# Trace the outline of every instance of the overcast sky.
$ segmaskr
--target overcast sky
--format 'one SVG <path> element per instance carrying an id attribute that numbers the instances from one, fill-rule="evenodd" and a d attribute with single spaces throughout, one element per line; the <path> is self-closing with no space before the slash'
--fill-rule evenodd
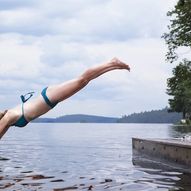
<path id="1" fill-rule="evenodd" d="M 114 57 L 118 57 L 129 64 L 131 67 L 131 72 L 123 71 L 112 71 L 91 82 L 87 87 L 77 94 L 59 105 L 45 116 L 52 117 L 68 114 L 79 114 L 77 113 L 120 117 L 125 114 L 155 109 L 161 109 L 168 105 L 168 97 L 166 94 L 166 79 L 170 76 L 173 65 L 165 62 L 165 55 L 167 48 L 164 41 L 160 36 L 167 30 L 167 26 L 169 19 L 166 15 L 167 11 L 171 10 L 177 1 L 177 0 L 70 0 L 0 0 L 0 105 L 0 110 L 12 107 L 20 103 L 20 95 L 31 91 L 35 91 L 37 95 L 47 85 L 58 83 L 74 78 L 81 74 L 87 68 L 107 61 Z"/>

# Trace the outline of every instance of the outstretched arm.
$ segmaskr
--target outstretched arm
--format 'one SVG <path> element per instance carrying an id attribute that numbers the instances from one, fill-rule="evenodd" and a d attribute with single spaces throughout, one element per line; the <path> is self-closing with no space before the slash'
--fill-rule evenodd
<path id="1" fill-rule="evenodd" d="M 11 111 L 7 111 L 7 109 L 4 114 L 4 115 L 0 121 L 0 140 L 6 132 L 14 121 L 15 121 L 17 117 L 16 113 L 10 110 Z"/>
<path id="2" fill-rule="evenodd" d="M 2 137 L 6 132 L 9 128 L 10 127 L 8 119 L 5 117 L 3 117 L 1 121 L 0 119 L 0 140 Z"/>
<path id="3" fill-rule="evenodd" d="M 6 132 L 9 128 L 11 126 L 8 125 L 0 124 L 0 140 L 2 137 Z"/>

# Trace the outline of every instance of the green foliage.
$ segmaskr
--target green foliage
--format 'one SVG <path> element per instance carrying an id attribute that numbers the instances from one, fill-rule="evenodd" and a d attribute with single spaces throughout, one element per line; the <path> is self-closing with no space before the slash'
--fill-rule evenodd
<path id="1" fill-rule="evenodd" d="M 182 62 L 177 66 L 173 69 L 173 77 L 172 77 L 167 80 L 167 84 L 168 88 L 167 91 L 168 95 L 173 96 L 171 97 L 173 98 L 169 99 L 169 102 L 171 110 L 169 111 L 182 112 L 183 114 L 183 118 L 190 118 L 191 116 L 191 61 L 185 60 Z"/>
<path id="2" fill-rule="evenodd" d="M 162 37 L 165 39 L 166 43 L 168 46 L 168 51 L 166 55 L 166 59 L 172 63 L 173 61 L 177 60 L 178 56 L 176 52 L 177 48 L 180 47 L 191 47 L 191 0 L 179 0 L 173 10 L 168 12 L 167 15 L 167 16 L 171 17 L 170 24 L 168 27 L 169 31 L 169 33 L 164 33 Z"/>
<path id="3" fill-rule="evenodd" d="M 191 51 L 191 0 L 178 0 L 178 1 L 173 10 L 168 12 L 167 15 L 171 18 L 170 23 L 168 27 L 169 31 L 168 33 L 163 34 L 163 39 L 164 38 L 168 47 L 168 51 L 166 55 L 166 60 L 172 63 L 177 60 L 179 55 L 177 53 L 177 49 L 180 47 L 188 47 Z M 188 120 L 191 119 L 191 62 L 185 59 L 176 66 L 173 70 L 173 76 L 166 81 L 168 86 L 167 93 L 172 97 L 169 99 L 170 111 L 181 112 L 183 113 L 183 118 Z"/>

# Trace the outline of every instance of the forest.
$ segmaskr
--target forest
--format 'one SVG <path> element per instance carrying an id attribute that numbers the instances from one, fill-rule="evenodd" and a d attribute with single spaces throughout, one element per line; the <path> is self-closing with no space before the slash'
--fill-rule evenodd
<path id="1" fill-rule="evenodd" d="M 173 112 L 169 112 L 167 106 L 166 108 L 159 110 L 146 111 L 138 113 L 134 113 L 127 116 L 126 115 L 119 119 L 118 120 L 119 123 L 177 123 L 181 120 L 182 116 L 182 114 L 181 113 Z"/>

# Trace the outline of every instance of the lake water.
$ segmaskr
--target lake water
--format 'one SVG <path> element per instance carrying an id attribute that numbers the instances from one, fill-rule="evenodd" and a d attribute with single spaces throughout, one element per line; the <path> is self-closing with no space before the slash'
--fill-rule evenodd
<path id="1" fill-rule="evenodd" d="M 147 191 L 186 190 L 191 191 L 191 174 L 182 172 L 179 170 L 173 169 L 157 168 L 135 165 L 132 162 L 132 137 L 147 138 L 160 138 L 179 137 L 191 130 L 187 129 L 183 131 L 179 128 L 175 128 L 167 124 L 69 124 L 65 123 L 61 124 L 36 124 L 32 123 L 25 128 L 13 128 L 9 130 L 5 137 L 1 140 L 0 149 L 0 189 L 7 190 L 24 190 L 28 191 L 37 190 L 47 191 L 76 190 L 93 190 L 97 191 L 110 190 Z"/>

